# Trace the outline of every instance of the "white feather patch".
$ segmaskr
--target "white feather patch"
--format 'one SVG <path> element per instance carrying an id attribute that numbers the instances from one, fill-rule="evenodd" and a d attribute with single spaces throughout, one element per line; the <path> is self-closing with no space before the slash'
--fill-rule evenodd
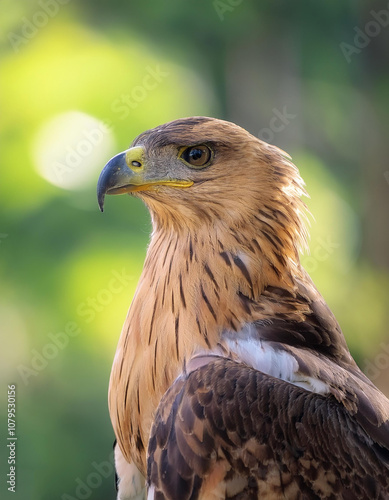
<path id="1" fill-rule="evenodd" d="M 146 500 L 146 493 L 145 480 L 136 466 L 132 463 L 128 463 L 124 457 L 117 444 L 115 447 L 115 461 L 116 471 L 119 479 L 117 500 Z"/>
<path id="2" fill-rule="evenodd" d="M 147 500 L 154 500 L 154 496 L 155 494 L 154 490 L 154 486 L 152 485 L 151 485 L 148 491 Z"/>
<path id="3" fill-rule="evenodd" d="M 276 350 L 265 340 L 259 339 L 252 329 L 256 327 L 250 324 L 244 327 L 241 331 L 235 334 L 229 333 L 224 335 L 223 339 L 228 348 L 240 359 L 248 365 L 262 372 L 282 380 L 286 381 L 303 388 L 311 392 L 322 394 L 326 394 L 330 391 L 328 385 L 319 379 L 305 376 L 298 372 L 298 362 L 292 355 L 282 350 Z"/>

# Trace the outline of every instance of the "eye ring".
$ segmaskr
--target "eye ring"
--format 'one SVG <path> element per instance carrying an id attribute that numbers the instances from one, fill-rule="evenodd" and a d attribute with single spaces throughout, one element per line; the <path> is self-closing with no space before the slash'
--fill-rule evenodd
<path id="1" fill-rule="evenodd" d="M 180 159 L 185 163 L 192 168 L 204 168 L 210 164 L 213 158 L 213 151 L 206 145 L 203 144 L 199 145 L 184 147 L 180 150 L 178 157 Z"/>

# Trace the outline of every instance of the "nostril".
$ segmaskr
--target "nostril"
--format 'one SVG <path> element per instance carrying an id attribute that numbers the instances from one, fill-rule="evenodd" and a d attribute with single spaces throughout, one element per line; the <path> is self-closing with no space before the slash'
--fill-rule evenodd
<path id="1" fill-rule="evenodd" d="M 142 166 L 140 162 L 137 161 L 133 161 L 131 162 L 132 166 L 133 166 L 138 168 Z"/>

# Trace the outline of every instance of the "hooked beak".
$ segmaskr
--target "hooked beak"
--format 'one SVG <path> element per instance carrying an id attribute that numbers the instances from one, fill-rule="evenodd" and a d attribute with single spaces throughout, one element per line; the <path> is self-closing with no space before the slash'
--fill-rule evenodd
<path id="1" fill-rule="evenodd" d="M 97 195 L 99 208 L 103 213 L 104 202 L 106 194 L 119 194 L 131 192 L 136 186 L 140 184 L 141 178 L 136 170 L 143 170 L 143 164 L 142 159 L 143 148 L 136 147 L 124 152 L 118 154 L 109 160 L 100 174 L 97 186 Z M 128 167 L 130 163 L 132 168 Z"/>
<path id="2" fill-rule="evenodd" d="M 99 208 L 103 213 L 105 194 L 119 194 L 130 193 L 136 191 L 142 191 L 154 188 L 156 186 L 167 185 L 173 187 L 190 187 L 194 181 L 171 179 L 146 178 L 146 168 L 144 156 L 145 156 L 143 147 L 138 146 L 132 148 L 113 157 L 106 165 L 100 174 L 97 186 L 97 195 Z"/>

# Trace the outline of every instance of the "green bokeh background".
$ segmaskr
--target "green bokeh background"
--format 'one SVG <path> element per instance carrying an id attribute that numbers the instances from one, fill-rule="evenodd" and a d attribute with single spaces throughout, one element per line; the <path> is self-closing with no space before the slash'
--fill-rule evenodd
<path id="1" fill-rule="evenodd" d="M 111 447 L 113 439 L 106 403 L 109 374 L 119 333 L 140 274 L 149 237 L 150 223 L 147 211 L 139 201 L 126 196 L 108 198 L 103 216 L 98 210 L 94 191 L 98 175 L 109 157 L 126 148 L 137 134 L 158 124 L 183 116 L 208 115 L 231 120 L 289 152 L 302 172 L 311 198 L 306 201 L 312 214 L 310 254 L 303 257 L 306 268 L 338 318 L 355 359 L 388 395 L 389 353 L 389 228 L 389 171 L 387 149 L 389 106 L 389 25 L 388 4 L 380 2 L 313 3 L 242 0 L 148 2 L 52 0 L 2 0 L 1 87 L 0 256 L 1 399 L 1 497 L 33 500 L 114 499 Z M 7 383 L 17 385 L 17 494 L 7 493 L 6 402 Z M 63 159 L 88 136 L 92 138 L 75 166 Z M 75 336 L 63 335 L 70 322 L 80 332 Z M 144 85 L 147 75 L 152 75 L 151 86 Z M 61 187 L 61 181 L 71 182 L 72 188 Z M 52 348 L 54 337 L 63 344 Z M 382 12 L 380 22 L 372 12 Z M 118 274 L 125 278 L 111 281 Z"/>

